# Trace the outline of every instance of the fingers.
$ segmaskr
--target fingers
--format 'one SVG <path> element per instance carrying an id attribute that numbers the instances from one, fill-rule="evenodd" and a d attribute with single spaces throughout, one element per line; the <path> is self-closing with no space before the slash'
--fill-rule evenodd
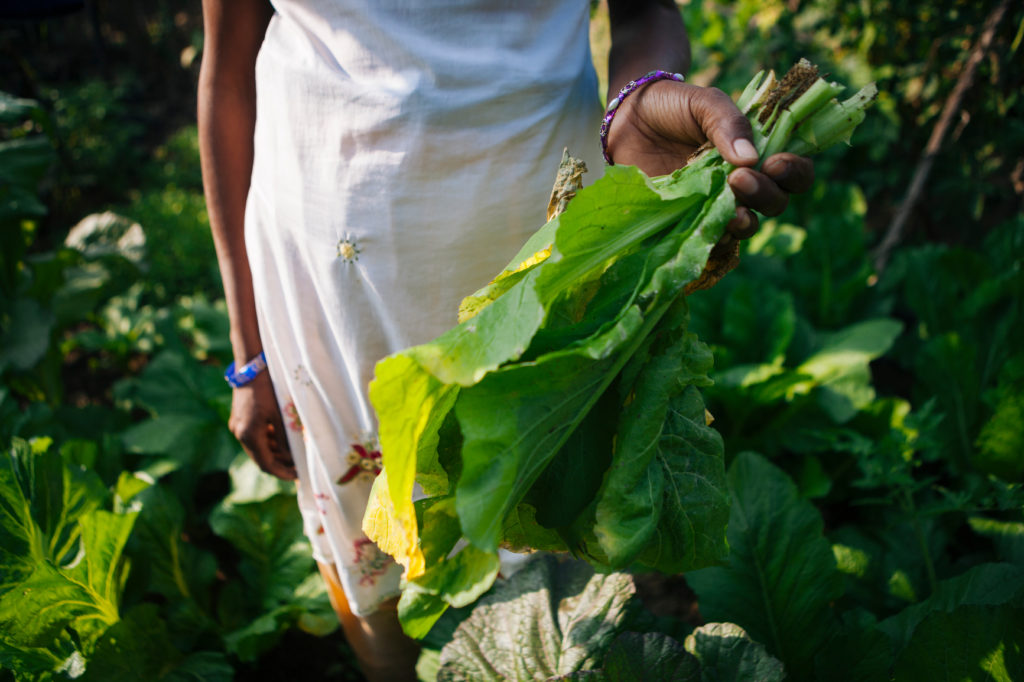
<path id="1" fill-rule="evenodd" d="M 780 215 L 788 204 L 788 194 L 771 179 L 766 175 L 748 168 L 737 168 L 728 176 L 728 182 L 734 193 L 738 203 L 757 211 L 763 215 L 770 216 Z"/>
<path id="2" fill-rule="evenodd" d="M 808 191 L 813 185 L 815 177 L 814 172 L 814 165 L 811 159 L 784 152 L 773 155 L 767 159 L 762 166 L 761 171 L 770 178 L 783 190 L 790 193 L 800 193 Z"/>
<path id="3" fill-rule="evenodd" d="M 287 437 L 279 410 L 275 411 L 266 429 L 266 435 L 274 461 L 277 476 L 286 480 L 294 480 L 297 476 L 293 459 L 287 441 Z"/>
<path id="4" fill-rule="evenodd" d="M 779 153 L 764 161 L 761 172 L 748 168 L 738 168 L 730 174 L 728 181 L 739 203 L 767 216 L 777 216 L 787 207 L 790 194 L 804 192 L 810 189 L 814 181 L 814 169 L 812 160 L 789 153 Z"/>
<path id="5" fill-rule="evenodd" d="M 747 239 L 753 236 L 759 228 L 759 221 L 755 214 L 747 208 L 741 206 L 736 209 L 736 217 L 729 222 L 726 227 L 727 232 L 737 239 Z"/>
<path id="6" fill-rule="evenodd" d="M 232 418 L 229 422 L 229 427 L 246 452 L 262 471 L 284 480 L 296 480 L 297 474 L 292 456 L 288 447 L 284 429 L 278 412 L 275 420 L 273 416 L 254 415 L 244 418 Z"/>
<path id="7" fill-rule="evenodd" d="M 716 88 L 696 88 L 692 91 L 688 101 L 691 114 L 706 136 L 715 146 L 727 162 L 737 166 L 752 166 L 758 161 L 758 154 L 751 141 L 753 137 L 750 123 L 727 94 Z"/>

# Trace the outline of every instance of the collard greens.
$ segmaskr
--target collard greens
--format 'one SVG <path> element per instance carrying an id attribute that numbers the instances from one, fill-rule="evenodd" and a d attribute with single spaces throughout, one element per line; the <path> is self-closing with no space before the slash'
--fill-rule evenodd
<path id="1" fill-rule="evenodd" d="M 613 166 L 535 234 L 494 281 L 462 302 L 459 324 L 436 339 L 384 359 L 378 364 L 369 395 L 378 414 L 384 469 L 374 488 L 364 522 L 366 534 L 407 568 L 400 616 L 408 634 L 421 637 L 448 605 L 468 605 L 489 588 L 499 571 L 498 549 L 569 551 L 605 571 L 638 564 L 671 573 L 722 563 L 726 555 L 725 528 L 729 513 L 721 437 L 707 425 L 699 387 L 708 385 L 711 353 L 687 328 L 686 291 L 695 288 L 736 207 L 726 179 L 731 167 L 711 148 L 671 175 L 651 179 L 634 167 Z M 821 80 L 814 67 L 803 61 L 780 82 L 759 73 L 738 102 L 754 123 L 755 143 L 763 157 L 784 150 L 808 153 L 849 137 L 874 93 L 872 85 L 843 104 L 833 99 L 842 87 Z M 418 483 L 426 497 L 413 504 L 414 484 Z"/>

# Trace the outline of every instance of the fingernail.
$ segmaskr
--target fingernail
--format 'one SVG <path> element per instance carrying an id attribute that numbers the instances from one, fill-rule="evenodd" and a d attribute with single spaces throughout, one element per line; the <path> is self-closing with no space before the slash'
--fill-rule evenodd
<path id="1" fill-rule="evenodd" d="M 747 162 L 756 162 L 758 158 L 758 152 L 750 141 L 744 138 L 740 138 L 733 142 L 733 151 L 739 160 Z"/>
<path id="2" fill-rule="evenodd" d="M 731 174 L 728 179 L 730 185 L 734 190 L 746 195 L 753 195 L 757 190 L 757 183 L 755 179 L 749 171 L 738 171 Z"/>
<path id="3" fill-rule="evenodd" d="M 789 170 L 788 165 L 785 161 L 781 160 L 775 156 L 772 156 L 763 164 L 762 169 L 763 172 L 776 178 L 782 178 Z"/>
<path id="4" fill-rule="evenodd" d="M 740 211 L 737 215 L 733 231 L 743 234 L 751 227 L 750 216 L 746 211 Z"/>

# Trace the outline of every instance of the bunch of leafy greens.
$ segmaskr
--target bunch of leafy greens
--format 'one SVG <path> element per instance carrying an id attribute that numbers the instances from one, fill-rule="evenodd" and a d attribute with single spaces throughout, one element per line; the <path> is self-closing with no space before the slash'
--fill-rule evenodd
<path id="1" fill-rule="evenodd" d="M 735 199 L 725 180 L 732 167 L 709 147 L 676 173 L 651 180 L 636 168 L 615 166 L 536 233 L 494 282 L 462 302 L 459 325 L 432 341 L 380 361 L 369 394 L 378 414 L 385 470 L 376 482 L 364 522 L 366 533 L 407 568 L 399 616 L 408 634 L 422 637 L 447 607 L 468 605 L 492 586 L 499 569 L 498 549 L 569 551 L 605 571 L 638 564 L 661 571 L 680 572 L 723 563 L 727 554 L 725 530 L 729 512 L 721 438 L 708 426 L 699 387 L 708 385 L 712 354 L 687 328 L 686 289 L 699 278 L 735 209 Z M 806 155 L 848 138 L 876 93 L 873 84 L 842 103 L 834 98 L 843 88 L 820 78 L 816 68 L 803 60 L 780 81 L 758 73 L 737 102 L 753 123 L 755 144 L 762 158 L 783 150 Z M 427 497 L 413 504 L 413 484 L 418 483 Z"/>

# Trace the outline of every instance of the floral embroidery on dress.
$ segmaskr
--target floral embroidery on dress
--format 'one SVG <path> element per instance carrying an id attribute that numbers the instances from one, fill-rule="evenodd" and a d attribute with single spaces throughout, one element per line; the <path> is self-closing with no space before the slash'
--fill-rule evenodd
<path id="1" fill-rule="evenodd" d="M 345 473 L 336 481 L 338 485 L 344 484 L 356 479 L 371 481 L 381 472 L 381 454 L 372 441 L 361 444 L 352 444 L 351 448 L 346 455 L 345 461 L 349 466 Z"/>
<path id="2" fill-rule="evenodd" d="M 312 382 L 310 375 L 303 365 L 299 364 L 295 369 L 293 373 L 293 378 L 296 384 L 306 387 L 310 386 Z"/>
<path id="3" fill-rule="evenodd" d="M 330 502 L 330 496 L 322 492 L 314 493 L 315 505 L 319 513 L 323 516 L 327 516 L 328 512 L 328 505 Z"/>
<path id="4" fill-rule="evenodd" d="M 336 249 L 338 258 L 347 263 L 352 263 L 357 261 L 362 250 L 358 247 L 357 243 L 351 235 L 346 234 L 338 243 Z"/>
<path id="5" fill-rule="evenodd" d="M 379 549 L 375 543 L 366 537 L 355 539 L 353 544 L 354 554 L 354 561 L 360 573 L 359 585 L 364 586 L 371 586 L 376 584 L 378 578 L 386 573 L 392 562 L 391 557 Z"/>
<path id="6" fill-rule="evenodd" d="M 304 431 L 304 426 L 298 414 L 297 409 L 293 400 L 289 400 L 286 404 L 283 411 L 286 421 L 287 427 L 293 431 L 300 432 L 300 433 Z"/>

